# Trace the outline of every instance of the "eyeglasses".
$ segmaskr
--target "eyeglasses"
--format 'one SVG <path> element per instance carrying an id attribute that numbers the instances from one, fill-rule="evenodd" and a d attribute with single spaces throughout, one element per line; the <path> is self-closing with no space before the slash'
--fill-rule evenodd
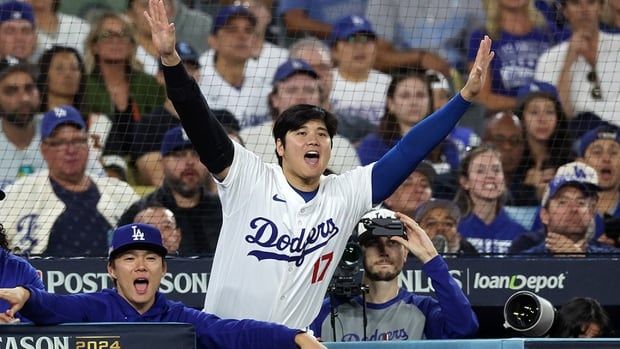
<path id="1" fill-rule="evenodd" d="M 129 39 L 129 35 L 126 31 L 122 31 L 118 32 L 107 30 L 103 30 L 98 36 L 98 41 L 111 41 L 114 39 L 125 40 Z"/>
<path id="2" fill-rule="evenodd" d="M 65 149 L 70 146 L 77 147 L 83 147 L 87 145 L 88 141 L 88 137 L 78 137 L 80 138 L 67 139 L 45 140 L 43 143 L 53 148 L 58 149 Z"/>
<path id="3" fill-rule="evenodd" d="M 596 100 L 601 100 L 603 96 L 602 97 L 602 92 L 600 84 L 596 70 L 592 70 L 594 71 L 590 71 L 587 75 L 587 80 L 592 84 L 593 84 L 592 88 L 590 92 L 592 98 Z"/>

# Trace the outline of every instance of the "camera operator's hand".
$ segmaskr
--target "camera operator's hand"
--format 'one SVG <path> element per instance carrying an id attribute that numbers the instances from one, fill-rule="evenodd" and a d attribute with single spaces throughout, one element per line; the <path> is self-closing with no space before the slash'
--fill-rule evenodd
<path id="1" fill-rule="evenodd" d="M 404 246 L 424 264 L 439 254 L 427 234 L 413 219 L 408 216 L 398 212 L 396 212 L 396 217 L 402 222 L 408 238 L 407 240 L 398 236 L 394 236 L 391 238 Z"/>

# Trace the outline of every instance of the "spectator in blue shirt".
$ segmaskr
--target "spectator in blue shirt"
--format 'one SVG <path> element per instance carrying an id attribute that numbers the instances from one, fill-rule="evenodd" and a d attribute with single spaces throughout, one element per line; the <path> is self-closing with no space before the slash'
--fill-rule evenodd
<path id="1" fill-rule="evenodd" d="M 458 230 L 480 253 L 506 253 L 513 239 L 526 230 L 522 226 L 510 218 L 503 208 L 506 194 L 506 185 L 499 152 L 492 148 L 485 146 L 472 150 L 462 161 L 459 173 L 459 182 L 460 188 L 455 198 L 457 204 L 463 213 L 463 217 L 459 223 Z"/>
<path id="2" fill-rule="evenodd" d="M 160 231 L 153 226 L 139 223 L 120 226 L 114 232 L 108 266 L 108 273 L 117 288 L 94 293 L 67 295 L 49 294 L 33 285 L 26 285 L 10 289 L 0 289 L 0 297 L 10 303 L 11 308 L 2 315 L 10 318 L 19 309 L 36 324 L 49 325 L 72 322 L 173 322 L 190 323 L 195 326 L 198 345 L 208 348 L 325 348 L 310 335 L 278 324 L 247 320 L 225 320 L 213 315 L 187 307 L 181 303 L 169 301 L 158 291 L 161 280 L 167 272 L 167 266 L 163 257 L 168 253 L 163 244 Z"/>

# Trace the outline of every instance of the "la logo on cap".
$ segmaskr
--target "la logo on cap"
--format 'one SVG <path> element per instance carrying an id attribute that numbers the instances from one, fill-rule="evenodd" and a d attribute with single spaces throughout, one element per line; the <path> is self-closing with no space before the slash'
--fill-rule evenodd
<path id="1" fill-rule="evenodd" d="M 67 111 L 64 109 L 57 107 L 55 107 L 54 110 L 54 112 L 57 118 L 62 118 L 67 116 Z"/>
<path id="2" fill-rule="evenodd" d="M 132 226 L 132 232 L 133 230 L 132 237 L 133 241 L 145 241 L 144 234 L 138 227 L 138 226 L 133 225 L 135 226 Z"/>
<path id="3" fill-rule="evenodd" d="M 296 69 L 301 69 L 302 67 L 301 63 L 298 61 L 293 61 L 292 64 L 293 68 Z"/>
<path id="4" fill-rule="evenodd" d="M 16 19 L 21 19 L 22 17 L 22 13 L 18 11 L 14 11 L 11 16 L 12 18 L 13 19 L 18 20 Z"/>
<path id="5" fill-rule="evenodd" d="M 357 26 L 361 25 L 365 22 L 364 21 L 361 17 L 357 16 L 352 16 L 352 23 Z"/>

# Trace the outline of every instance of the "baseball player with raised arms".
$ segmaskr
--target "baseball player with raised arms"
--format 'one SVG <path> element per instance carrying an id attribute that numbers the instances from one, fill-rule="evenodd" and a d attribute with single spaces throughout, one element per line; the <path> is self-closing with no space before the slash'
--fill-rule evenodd
<path id="1" fill-rule="evenodd" d="M 230 140 L 210 109 L 196 82 L 187 74 L 175 49 L 175 27 L 168 21 L 162 0 L 149 0 L 149 11 L 145 15 L 151 27 L 153 42 L 161 57 L 168 95 L 179 115 L 182 124 L 204 164 L 216 179 L 221 200 L 224 220 L 213 262 L 205 303 L 205 311 L 227 318 L 249 318 L 281 323 L 293 328 L 306 328 L 318 313 L 325 293 L 349 237 L 360 217 L 373 206 L 389 196 L 407 177 L 430 150 L 446 137 L 481 89 L 494 54 L 490 51 L 491 41 L 487 36 L 482 40 L 475 63 L 466 85 L 448 104 L 418 124 L 389 152 L 377 162 L 339 175 L 323 176 L 331 154 L 331 141 L 336 132 L 337 121 L 334 115 L 316 106 L 298 105 L 287 109 L 275 120 L 273 132 L 279 165 L 262 163 L 256 155 Z"/>

